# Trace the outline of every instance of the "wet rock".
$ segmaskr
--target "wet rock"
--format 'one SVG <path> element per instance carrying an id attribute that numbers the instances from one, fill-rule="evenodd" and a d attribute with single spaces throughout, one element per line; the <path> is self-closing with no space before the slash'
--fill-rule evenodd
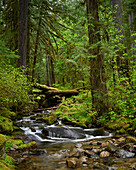
<path id="1" fill-rule="evenodd" d="M 18 149 L 18 146 L 14 144 L 13 144 L 11 148 L 9 149 L 12 150 L 13 150 L 13 151 Z"/>
<path id="2" fill-rule="evenodd" d="M 79 159 L 74 157 L 70 158 L 69 157 L 66 161 L 68 167 L 71 168 L 75 168 L 80 166 L 81 165 Z"/>
<path id="3" fill-rule="evenodd" d="M 77 157 L 78 158 L 84 155 L 85 150 L 84 150 L 80 148 L 74 148 L 73 150 L 69 155 L 69 157 Z"/>
<path id="4" fill-rule="evenodd" d="M 98 159 L 98 157 L 95 153 L 91 151 L 85 150 L 84 155 L 88 157 L 88 158 L 97 159 Z"/>
<path id="5" fill-rule="evenodd" d="M 109 144 L 109 142 L 107 141 L 103 142 L 102 142 L 101 146 L 102 148 L 108 146 Z"/>
<path id="6" fill-rule="evenodd" d="M 45 149 L 36 149 L 35 155 L 36 153 L 36 155 L 47 154 L 47 150 Z"/>
<path id="7" fill-rule="evenodd" d="M 82 148 L 82 144 L 81 143 L 77 143 L 75 147 L 78 148 Z"/>
<path id="8" fill-rule="evenodd" d="M 109 152 L 114 153 L 118 150 L 118 146 L 117 148 L 114 144 L 109 144 L 106 148 Z"/>
<path id="9" fill-rule="evenodd" d="M 55 127 L 50 126 L 52 127 L 44 128 L 42 132 L 46 135 L 47 135 L 47 131 L 49 136 L 49 134 L 53 137 L 58 137 L 67 138 L 80 139 L 85 138 L 85 134 L 83 130 L 84 129 L 78 128 L 80 129 L 72 129 L 63 127 L 53 126 Z"/>
<path id="10" fill-rule="evenodd" d="M 105 136 L 106 134 L 103 127 L 102 128 L 98 128 L 90 129 L 89 131 L 85 131 L 89 134 L 87 135 L 100 136 Z"/>
<path id="11" fill-rule="evenodd" d="M 117 157 L 122 158 L 131 158 L 135 156 L 135 153 L 129 152 L 122 149 L 120 149 L 117 153 Z"/>
<path id="12" fill-rule="evenodd" d="M 93 167 L 93 169 L 104 170 L 108 170 L 109 169 L 108 166 L 105 165 L 101 163 L 96 162 Z"/>
<path id="13" fill-rule="evenodd" d="M 102 151 L 100 154 L 101 159 L 102 158 L 109 157 L 110 155 L 111 154 L 107 151 Z"/>
<path id="14" fill-rule="evenodd" d="M 81 162 L 79 163 L 87 163 L 88 159 L 89 158 L 85 156 L 81 156 L 83 157 L 80 157 L 79 161 Z"/>
<path id="15" fill-rule="evenodd" d="M 100 149 L 101 148 L 93 148 L 92 151 L 97 154 L 100 152 L 101 152 Z"/>

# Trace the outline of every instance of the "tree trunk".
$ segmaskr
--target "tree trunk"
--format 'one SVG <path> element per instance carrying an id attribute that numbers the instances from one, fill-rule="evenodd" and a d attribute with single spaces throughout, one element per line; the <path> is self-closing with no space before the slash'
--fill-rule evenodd
<path id="1" fill-rule="evenodd" d="M 32 74 L 32 82 L 34 82 L 35 73 L 35 69 L 37 57 L 38 47 L 39 43 L 40 29 L 42 19 L 41 14 L 42 16 L 42 12 L 40 12 L 39 20 L 37 33 L 36 38 L 35 48 L 34 57 L 33 63 Z"/>
<path id="2" fill-rule="evenodd" d="M 92 102 L 93 106 L 95 109 L 99 114 L 99 115 L 106 111 L 107 111 L 108 101 L 106 83 L 104 66 L 104 62 L 102 54 L 100 54 L 100 28 L 99 24 L 98 7 L 98 1 L 96 0 L 86 0 L 87 9 L 88 25 L 88 30 L 89 44 L 90 46 L 93 45 L 96 47 L 90 50 L 89 49 L 90 61 L 90 80 L 91 84 Z M 93 23 L 93 28 L 92 26 Z"/>
<path id="3" fill-rule="evenodd" d="M 20 0 L 19 3 L 19 40 L 18 51 L 18 55 L 20 55 L 20 58 L 18 60 L 18 67 L 23 66 L 26 68 L 26 61 L 27 45 L 27 24 L 28 8 L 28 1 L 30 0 Z"/>

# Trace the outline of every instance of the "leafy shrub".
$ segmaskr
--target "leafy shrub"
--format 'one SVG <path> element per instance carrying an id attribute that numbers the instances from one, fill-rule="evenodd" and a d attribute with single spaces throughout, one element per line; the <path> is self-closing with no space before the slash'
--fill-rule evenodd
<path id="1" fill-rule="evenodd" d="M 9 65 L 4 68 L 0 67 L 0 102 L 0 107 L 13 108 L 19 109 L 23 108 L 25 104 L 29 102 L 29 99 L 28 92 L 30 88 L 30 85 L 28 84 L 26 76 L 17 69 Z"/>
<path id="2" fill-rule="evenodd" d="M 10 65 L 10 60 L 11 58 L 14 59 L 19 57 L 16 55 L 7 48 L 2 41 L 0 41 L 0 45 L 2 45 L 0 48 L 0 107 L 12 108 L 16 109 L 20 109 L 24 107 L 30 100 L 29 99 L 28 93 L 30 89 L 30 84 L 28 84 L 27 78 L 24 74 L 24 72 L 23 70 L 21 71 L 18 69 Z"/>

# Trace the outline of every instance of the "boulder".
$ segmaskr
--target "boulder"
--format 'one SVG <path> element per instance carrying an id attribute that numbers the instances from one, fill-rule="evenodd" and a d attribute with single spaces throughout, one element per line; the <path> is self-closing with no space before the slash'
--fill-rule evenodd
<path id="1" fill-rule="evenodd" d="M 66 138 L 77 139 L 81 139 L 86 137 L 84 132 L 83 129 L 72 129 L 63 127 L 55 126 L 52 126 L 44 128 L 42 132 L 47 136 L 48 135 L 50 135 L 52 137 L 57 137 Z"/>
<path id="2" fill-rule="evenodd" d="M 13 124 L 12 120 L 9 119 L 5 117 L 1 117 L 0 120 L 0 133 L 9 134 L 11 134 L 13 131 Z"/>

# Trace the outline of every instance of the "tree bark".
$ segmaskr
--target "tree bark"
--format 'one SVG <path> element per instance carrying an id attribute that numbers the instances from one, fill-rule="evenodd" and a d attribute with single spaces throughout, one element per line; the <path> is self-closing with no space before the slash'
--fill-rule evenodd
<path id="1" fill-rule="evenodd" d="M 23 66 L 26 68 L 26 61 L 27 45 L 27 24 L 28 8 L 28 1 L 30 0 L 20 0 L 19 3 L 19 39 L 18 50 L 18 54 L 20 57 L 18 60 L 18 67 Z"/>
<path id="2" fill-rule="evenodd" d="M 105 73 L 104 66 L 104 60 L 102 54 L 100 54 L 100 28 L 99 24 L 98 7 L 98 1 L 96 0 L 86 0 L 87 9 L 88 27 L 88 32 L 89 42 L 90 48 L 92 44 L 93 45 L 96 47 L 94 48 L 89 49 L 90 61 L 90 80 L 91 86 L 92 100 L 92 104 L 95 109 L 99 114 L 99 115 L 108 110 L 108 101 L 106 83 Z M 93 28 L 92 26 L 93 23 Z"/>
<path id="3" fill-rule="evenodd" d="M 39 20 L 37 33 L 36 38 L 35 48 L 34 57 L 33 63 L 32 74 L 32 82 L 34 82 L 35 73 L 35 69 L 37 57 L 38 47 L 39 43 L 40 29 L 42 18 L 41 14 L 42 16 L 42 12 L 40 12 Z"/>

